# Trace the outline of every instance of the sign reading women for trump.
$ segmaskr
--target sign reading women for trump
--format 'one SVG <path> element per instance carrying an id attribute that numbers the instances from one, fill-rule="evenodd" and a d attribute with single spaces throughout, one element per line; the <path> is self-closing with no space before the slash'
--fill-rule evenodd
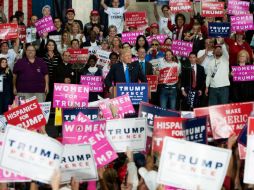
<path id="1" fill-rule="evenodd" d="M 143 35 L 143 32 L 141 31 L 137 31 L 135 32 L 128 32 L 122 33 L 122 41 L 123 43 L 127 42 L 131 44 L 132 45 L 134 45 L 136 42 L 136 40 L 139 35 Z"/>
<path id="2" fill-rule="evenodd" d="M 247 65 L 245 66 L 234 66 L 230 67 L 232 68 L 233 81 L 254 81 L 254 65 Z"/>
<path id="3" fill-rule="evenodd" d="M 195 190 L 198 189 L 213 190 L 217 190 L 221 189 L 226 174 L 230 159 L 231 155 L 231 150 L 201 144 L 182 140 L 169 137 L 165 137 L 158 171 L 157 183 L 161 184 L 168 185 L 178 188 Z"/>
<path id="4" fill-rule="evenodd" d="M 38 20 L 35 24 L 36 29 L 38 34 L 40 35 L 38 36 L 42 36 L 45 33 L 52 32 L 50 31 L 55 31 L 56 29 L 55 27 L 51 16 L 46 16 Z"/>
<path id="5" fill-rule="evenodd" d="M 59 108 L 67 108 L 82 107 L 86 107 L 88 106 L 89 90 L 89 86 L 85 85 L 69 84 L 58 83 L 54 83 L 54 89 L 53 106 L 54 108 L 58 107 Z"/>
<path id="6" fill-rule="evenodd" d="M 254 30 L 253 15 L 254 14 L 246 14 L 244 15 L 231 16 L 230 18 L 231 24 L 231 31 L 234 32 L 239 31 L 243 31 Z"/>
<path id="7" fill-rule="evenodd" d="M 19 106 L 4 113 L 5 116 L 7 121 L 9 124 L 24 128 L 31 130 L 39 129 L 43 126 L 46 125 L 46 120 L 39 105 L 37 100 L 35 99 Z"/>
<path id="8" fill-rule="evenodd" d="M 148 83 L 117 83 L 116 86 L 116 92 L 117 96 L 121 96 L 125 94 L 128 94 L 131 100 L 133 105 L 137 105 L 140 104 L 141 101 L 146 102 L 148 102 Z"/>
<path id="9" fill-rule="evenodd" d="M 80 83 L 83 85 L 88 85 L 89 87 L 89 91 L 92 92 L 103 92 L 103 80 L 102 76 L 88 76 L 82 75 L 80 79 Z"/>
<path id="10" fill-rule="evenodd" d="M 63 119 L 64 123 L 66 121 L 71 121 L 75 120 L 77 116 L 80 112 L 86 116 L 91 120 L 97 120 L 98 118 L 99 109 L 97 108 L 74 108 L 72 109 L 63 109 Z"/>
<path id="11" fill-rule="evenodd" d="M 188 57 L 190 52 L 191 52 L 193 47 L 193 43 L 191 42 L 187 42 L 179 40 L 173 40 L 172 46 L 171 48 L 174 54 L 178 56 Z"/>
<path id="12" fill-rule="evenodd" d="M 233 0 L 229 0 L 228 3 L 228 5 L 227 10 L 228 14 L 233 15 L 239 15 L 248 14 L 249 12 L 249 10 L 250 2 L 245 1 Z"/>
<path id="13" fill-rule="evenodd" d="M 30 179 L 26 178 L 9 171 L 4 169 L 0 169 L 0 182 L 2 183 L 17 182 L 27 182 L 31 181 Z"/>
<path id="14" fill-rule="evenodd" d="M 98 176 L 94 158 L 92 150 L 91 145 L 87 144 L 78 144 L 74 145 L 66 145 L 64 146 L 64 150 L 62 155 L 60 168 L 61 170 L 61 183 L 70 183 L 71 178 L 73 177 L 78 180 L 81 181 L 86 181 L 97 180 Z"/>
<path id="15" fill-rule="evenodd" d="M 3 148 L 2 155 L 0 159 L 0 164 L 1 168 L 14 172 L 25 177 L 27 177 L 40 182 L 49 184 L 51 182 L 51 178 L 54 172 L 55 168 L 59 168 L 63 149 L 62 145 L 57 141 L 50 137 L 33 132 L 17 127 L 8 125 L 3 139 Z"/>
<path id="16" fill-rule="evenodd" d="M 114 148 L 116 152 L 126 152 L 127 148 L 131 149 L 133 151 L 142 151 L 146 150 L 147 128 L 146 119 L 144 118 L 129 118 L 127 119 L 126 119 L 107 120 L 105 133 L 109 141 Z"/>

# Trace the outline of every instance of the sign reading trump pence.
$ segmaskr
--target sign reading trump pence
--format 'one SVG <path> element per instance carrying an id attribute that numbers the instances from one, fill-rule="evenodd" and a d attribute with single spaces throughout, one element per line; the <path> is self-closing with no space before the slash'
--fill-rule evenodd
<path id="1" fill-rule="evenodd" d="M 193 190 L 199 189 L 212 190 L 220 190 L 222 186 L 227 170 L 229 163 L 231 155 L 231 150 L 220 148 L 210 146 L 178 139 L 167 137 L 164 140 L 162 152 L 160 162 L 157 180 L 158 183 L 184 189 Z"/>

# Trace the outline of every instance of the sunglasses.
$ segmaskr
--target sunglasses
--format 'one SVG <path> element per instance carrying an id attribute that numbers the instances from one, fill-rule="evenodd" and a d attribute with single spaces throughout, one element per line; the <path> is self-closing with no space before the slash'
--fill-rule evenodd
<path id="1" fill-rule="evenodd" d="M 160 44 L 150 44 L 153 46 L 158 46 Z"/>

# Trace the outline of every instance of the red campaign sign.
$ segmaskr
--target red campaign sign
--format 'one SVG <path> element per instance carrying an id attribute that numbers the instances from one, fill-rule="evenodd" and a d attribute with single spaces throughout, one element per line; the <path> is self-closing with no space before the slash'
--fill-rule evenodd
<path id="1" fill-rule="evenodd" d="M 183 139 L 184 137 L 182 128 L 182 124 L 183 118 L 177 117 L 155 117 L 154 120 L 154 125 L 152 141 L 152 148 L 153 152 L 158 152 L 158 153 L 162 151 L 163 141 L 163 140 L 166 136 Z"/>
<path id="2" fill-rule="evenodd" d="M 254 117 L 249 117 L 248 120 L 248 135 L 254 135 Z"/>
<path id="3" fill-rule="evenodd" d="M 207 121 L 206 125 L 207 129 L 207 133 L 208 137 L 213 137 L 212 132 L 210 119 L 209 112 L 209 107 L 204 107 L 200 108 L 194 108 L 194 111 L 193 109 L 195 117 L 207 116 Z"/>
<path id="4" fill-rule="evenodd" d="M 159 79 L 158 83 L 160 84 L 175 83 L 178 81 L 178 67 L 169 67 L 159 70 Z"/>
<path id="5" fill-rule="evenodd" d="M 172 13 L 186 12 L 190 12 L 193 11 L 192 7 L 192 3 L 190 2 L 171 2 L 170 0 L 170 9 Z"/>
<path id="6" fill-rule="evenodd" d="M 67 49 L 68 53 L 69 51 L 71 58 L 70 56 L 70 61 L 68 62 L 72 64 L 77 63 L 83 63 L 83 64 L 87 62 L 88 56 L 88 49 Z"/>
<path id="7" fill-rule="evenodd" d="M 202 16 L 205 17 L 224 17 L 224 2 L 202 2 Z"/>
<path id="8" fill-rule="evenodd" d="M 37 99 L 30 101 L 6 112 L 4 114 L 7 120 L 8 124 L 14 125 L 20 127 L 31 130 L 36 130 L 41 128 L 41 127 L 46 125 L 46 119 L 45 119 L 39 104 L 38 103 Z"/>
<path id="9" fill-rule="evenodd" d="M 146 17 L 147 19 L 146 12 L 126 12 L 125 15 L 125 22 L 127 26 L 142 26 L 147 24 Z"/>
<path id="10" fill-rule="evenodd" d="M 0 39 L 3 40 L 9 40 L 18 38 L 19 35 L 18 30 L 18 26 L 17 24 L 13 24 L 9 23 L 7 24 L 0 24 Z"/>
<path id="11" fill-rule="evenodd" d="M 244 126 L 247 122 L 249 116 L 253 109 L 253 103 L 251 102 L 245 102 L 247 103 L 242 103 L 228 104 L 213 106 L 209 107 L 209 111 L 211 123 L 212 130 L 214 139 L 227 138 L 231 136 L 234 132 L 238 136 Z"/>
<path id="12" fill-rule="evenodd" d="M 26 40 L 26 26 L 20 26 L 18 27 L 19 33 L 19 37 L 20 41 L 25 42 Z"/>
<path id="13" fill-rule="evenodd" d="M 158 76 L 156 75 L 146 75 L 146 76 L 148 83 L 148 84 L 150 88 L 151 93 L 152 92 L 156 92 L 157 90 L 158 80 Z"/>

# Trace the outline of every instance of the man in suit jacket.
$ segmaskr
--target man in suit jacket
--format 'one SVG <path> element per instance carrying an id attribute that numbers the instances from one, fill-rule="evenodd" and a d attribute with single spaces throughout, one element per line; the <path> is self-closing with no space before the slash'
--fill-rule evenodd
<path id="1" fill-rule="evenodd" d="M 138 50 L 137 54 L 138 56 L 138 60 L 134 62 L 134 63 L 138 64 L 141 68 L 143 74 L 146 75 L 153 75 L 153 68 L 151 63 L 145 60 L 146 55 L 146 51 L 145 48 L 141 47 Z"/>
<path id="2" fill-rule="evenodd" d="M 181 80 L 181 90 L 182 94 L 185 98 L 185 100 L 183 103 L 183 108 L 189 110 L 195 107 L 199 107 L 200 105 L 201 96 L 202 96 L 204 91 L 205 85 L 205 80 L 206 78 L 204 68 L 200 65 L 197 64 L 197 56 L 195 52 L 191 52 L 189 55 L 189 63 L 191 64 L 186 64 L 188 65 L 182 67 Z M 190 96 L 193 96 L 194 100 L 193 101 L 191 106 L 190 104 Z"/>
<path id="3" fill-rule="evenodd" d="M 147 82 L 147 80 L 145 76 L 142 72 L 141 67 L 136 63 L 131 63 L 132 55 L 130 50 L 128 49 L 122 49 L 120 55 L 120 57 L 121 61 L 117 63 L 112 65 L 107 76 L 104 81 L 105 85 L 109 88 L 112 87 L 112 84 L 129 82 L 132 83 L 136 83 L 140 80 L 142 82 Z M 130 73 L 129 74 L 129 76 L 126 80 L 126 72 Z"/>

